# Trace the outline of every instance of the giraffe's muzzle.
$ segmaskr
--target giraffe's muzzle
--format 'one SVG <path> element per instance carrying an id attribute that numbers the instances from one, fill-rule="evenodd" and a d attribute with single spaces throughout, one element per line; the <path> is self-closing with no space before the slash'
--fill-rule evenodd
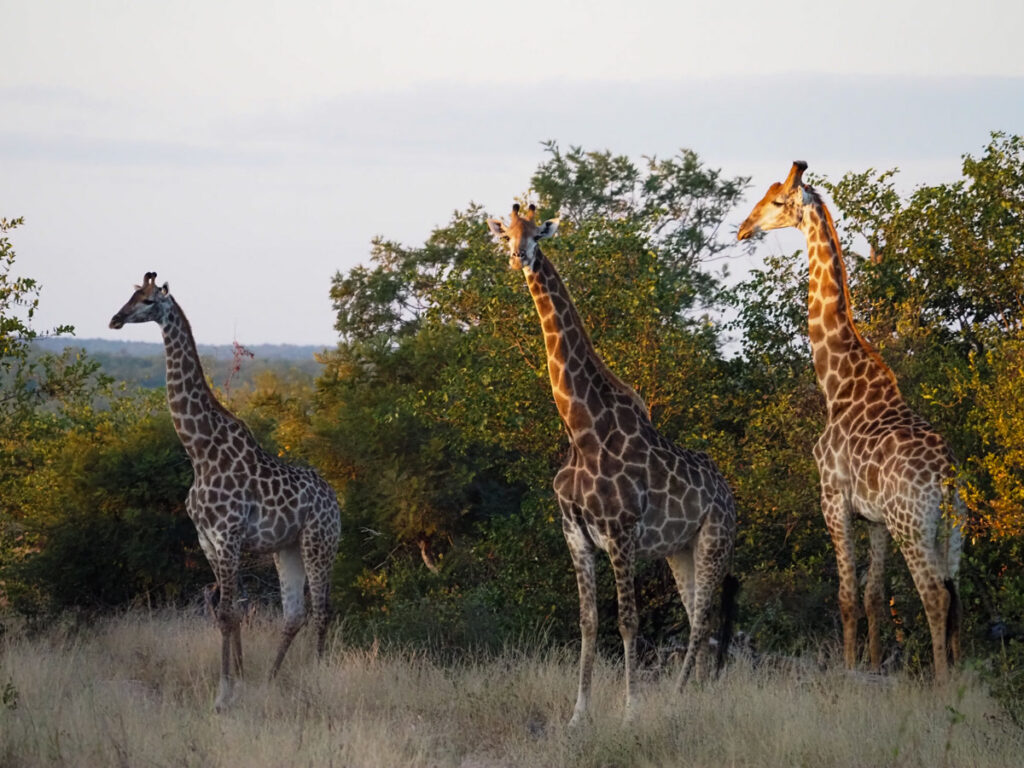
<path id="1" fill-rule="evenodd" d="M 109 324 L 109 328 L 114 329 L 121 329 L 124 324 L 123 316 L 119 313 L 113 316 Z"/>
<path id="2" fill-rule="evenodd" d="M 737 238 L 740 242 L 746 240 L 756 234 L 759 229 L 755 224 L 752 224 L 749 220 L 745 220 L 741 225 L 737 233 Z"/>

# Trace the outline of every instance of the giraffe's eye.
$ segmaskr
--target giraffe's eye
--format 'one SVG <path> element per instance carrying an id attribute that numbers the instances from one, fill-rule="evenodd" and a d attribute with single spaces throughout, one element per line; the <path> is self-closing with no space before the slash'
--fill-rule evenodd
<path id="1" fill-rule="evenodd" d="M 155 303 L 155 300 L 151 299 L 144 299 L 141 303 L 143 304 L 150 305 Z"/>
<path id="2" fill-rule="evenodd" d="M 782 207 L 784 204 L 784 202 L 775 200 L 773 200 L 771 204 L 778 207 Z"/>

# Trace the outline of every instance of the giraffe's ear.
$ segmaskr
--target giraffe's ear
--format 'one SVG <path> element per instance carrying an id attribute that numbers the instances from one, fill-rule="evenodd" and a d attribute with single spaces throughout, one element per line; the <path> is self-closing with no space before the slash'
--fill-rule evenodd
<path id="1" fill-rule="evenodd" d="M 508 237 L 506 225 L 499 219 L 488 219 L 487 224 L 490 231 L 495 237 L 502 238 L 506 238 Z"/>
<path id="2" fill-rule="evenodd" d="M 538 229 L 535 235 L 535 239 L 542 239 L 552 237 L 556 232 L 560 222 L 560 218 L 553 218 L 545 221 Z"/>
<path id="3" fill-rule="evenodd" d="M 169 291 L 169 285 L 166 281 L 161 288 L 161 294 L 165 296 L 168 295 Z"/>

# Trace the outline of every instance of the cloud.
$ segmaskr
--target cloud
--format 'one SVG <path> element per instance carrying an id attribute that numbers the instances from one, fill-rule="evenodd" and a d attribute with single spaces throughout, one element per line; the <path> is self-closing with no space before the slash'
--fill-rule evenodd
<path id="1" fill-rule="evenodd" d="M 43 125 L 66 122 L 71 114 L 80 119 L 76 131 L 6 130 L 0 133 L 0 154 L 12 158 L 33 158 L 40 161 L 124 165 L 217 165 L 317 164 L 326 158 L 358 164 L 444 163 L 536 153 L 538 141 L 546 139 L 630 153 L 669 152 L 683 146 L 738 164 L 789 155 L 850 162 L 909 161 L 947 157 L 981 146 L 990 130 L 1010 130 L 1024 124 L 1024 78 L 950 78 L 777 75 L 709 80 L 624 83 L 548 83 L 541 86 L 435 84 L 416 88 L 340 96 L 314 104 L 261 112 L 228 114 L 168 127 L 161 116 L 130 115 L 123 130 L 112 124 L 105 106 L 71 91 L 28 94 L 7 89 L 0 91 L 0 105 L 9 110 L 33 100 L 35 111 L 49 109 L 63 117 L 55 122 L 38 118 Z"/>

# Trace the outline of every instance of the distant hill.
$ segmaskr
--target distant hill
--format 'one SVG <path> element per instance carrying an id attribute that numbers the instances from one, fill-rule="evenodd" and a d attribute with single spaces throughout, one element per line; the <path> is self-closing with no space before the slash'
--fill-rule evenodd
<path id="1" fill-rule="evenodd" d="M 164 349 L 163 343 L 67 337 L 35 339 L 34 347 L 42 352 L 59 353 L 68 347 L 85 350 L 88 356 L 100 363 L 105 373 L 117 380 L 136 384 L 148 388 L 163 386 L 165 382 Z M 241 358 L 241 368 L 232 379 L 232 387 L 251 385 L 263 372 L 272 372 L 289 379 L 313 379 L 320 373 L 322 366 L 314 358 L 315 354 L 324 351 L 325 347 L 314 345 L 258 344 L 244 347 L 254 356 Z M 214 345 L 198 344 L 198 349 L 205 372 L 215 385 L 224 387 L 234 360 L 235 353 L 233 345 Z"/>
<path id="2" fill-rule="evenodd" d="M 164 348 L 163 343 L 67 337 L 48 337 L 35 340 L 34 344 L 40 349 L 50 352 L 59 352 L 68 347 L 85 350 L 90 355 L 102 353 L 109 356 L 148 357 L 157 355 L 162 357 Z M 245 346 L 258 359 L 298 361 L 312 360 L 314 354 L 323 351 L 325 347 L 314 345 L 259 344 Z M 198 350 L 201 357 L 219 360 L 232 360 L 234 355 L 233 345 L 220 345 L 198 344 Z"/>

